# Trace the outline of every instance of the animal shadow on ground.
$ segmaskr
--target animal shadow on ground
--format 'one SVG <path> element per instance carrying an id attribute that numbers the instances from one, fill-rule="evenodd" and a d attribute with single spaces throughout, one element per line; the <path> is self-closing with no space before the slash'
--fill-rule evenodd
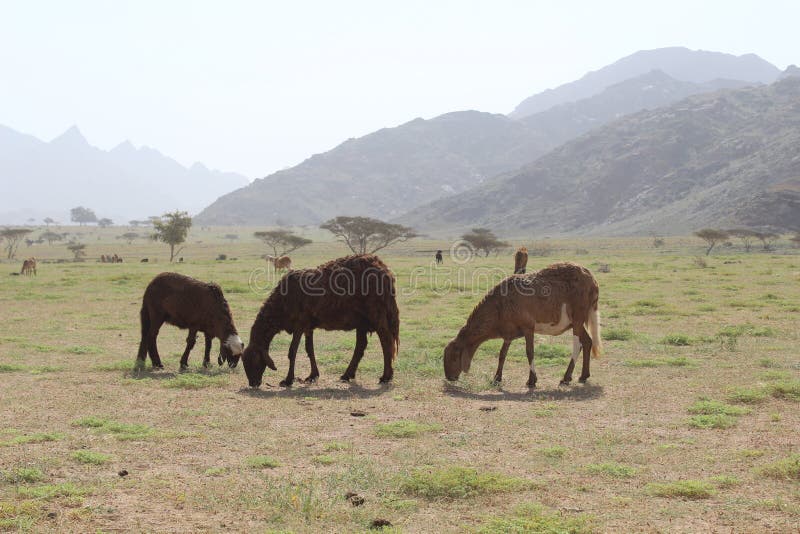
<path id="1" fill-rule="evenodd" d="M 602 386 L 591 384 L 545 389 L 537 389 L 519 392 L 512 392 L 501 390 L 494 390 L 482 392 L 475 392 L 467 391 L 462 387 L 446 382 L 443 388 L 443 393 L 450 396 L 486 402 L 507 401 L 531 402 L 551 400 L 563 400 L 568 399 L 585 401 L 603 397 L 603 390 Z"/>
<path id="2" fill-rule="evenodd" d="M 135 380 L 151 379 L 156 380 L 164 380 L 173 379 L 180 373 L 178 372 L 159 370 L 154 370 L 149 368 L 145 369 L 140 369 L 132 366 L 131 369 L 123 372 L 123 378 Z"/>
<path id="3" fill-rule="evenodd" d="M 317 387 L 313 385 L 287 388 L 271 386 L 265 383 L 267 388 L 254 389 L 247 387 L 241 388 L 237 393 L 257 398 L 305 398 L 310 397 L 324 399 L 344 399 L 359 398 L 363 399 L 377 397 L 393 390 L 393 384 L 380 384 L 370 388 L 366 388 L 357 383 L 356 382 L 341 383 L 340 387 Z"/>

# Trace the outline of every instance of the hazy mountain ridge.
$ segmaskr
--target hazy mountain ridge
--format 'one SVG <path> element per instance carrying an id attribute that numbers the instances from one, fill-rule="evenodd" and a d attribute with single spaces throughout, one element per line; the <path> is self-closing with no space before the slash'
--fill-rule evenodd
<path id="1" fill-rule="evenodd" d="M 249 182 L 246 177 L 237 174 L 212 171 L 196 164 L 188 169 L 154 149 L 147 147 L 136 148 L 127 140 L 108 152 L 91 146 L 75 126 L 48 143 L 5 127 L 0 127 L 0 181 L 15 194 L 0 196 L 0 220 L 6 223 L 23 223 L 30 217 L 40 219 L 46 215 L 67 223 L 70 208 L 81 205 L 94 209 L 99 217 L 110 217 L 118 223 L 160 214 L 169 210 L 180 209 L 195 213 L 221 194 Z"/>
<path id="2" fill-rule="evenodd" d="M 617 83 L 640 76 L 652 70 L 659 70 L 678 80 L 697 83 L 705 83 L 717 79 L 726 79 L 739 80 L 752 83 L 773 83 L 781 73 L 779 69 L 754 54 L 747 54 L 739 56 L 716 52 L 693 50 L 682 47 L 671 47 L 652 50 L 638 51 L 596 71 L 589 72 L 578 80 L 532 95 L 521 102 L 508 116 L 518 119 L 547 110 L 555 106 L 588 98 Z"/>
<path id="3" fill-rule="evenodd" d="M 456 232 L 467 225 L 490 227 L 508 234 L 588 233 L 623 234 L 650 232 L 685 233 L 704 226 L 730 227 L 742 225 L 792 229 L 797 178 L 800 174 L 800 78 L 791 77 L 767 86 L 698 95 L 664 108 L 636 113 L 567 143 L 520 170 L 499 177 L 472 190 L 415 210 L 400 219 L 419 228 Z"/>

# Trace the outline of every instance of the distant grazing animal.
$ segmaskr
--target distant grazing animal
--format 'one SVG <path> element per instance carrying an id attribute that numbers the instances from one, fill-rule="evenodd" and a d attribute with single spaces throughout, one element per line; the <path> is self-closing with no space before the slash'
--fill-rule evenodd
<path id="1" fill-rule="evenodd" d="M 147 258 L 142 258 L 140 261 L 140 263 L 148 263 L 149 261 L 149 259 Z"/>
<path id="2" fill-rule="evenodd" d="M 266 261 L 272 263 L 275 270 L 286 270 L 291 269 L 291 264 L 292 262 L 289 256 L 282 256 L 278 257 L 267 255 L 266 257 Z"/>
<path id="3" fill-rule="evenodd" d="M 275 335 L 282 330 L 293 335 L 289 350 L 289 371 L 281 386 L 291 386 L 294 380 L 295 358 L 301 337 L 305 334 L 305 348 L 310 360 L 311 372 L 305 382 L 315 382 L 319 376 L 313 345 L 313 331 L 317 328 L 328 330 L 356 330 L 356 344 L 352 359 L 340 380 L 347 381 L 355 378 L 356 372 L 367 345 L 367 333 L 377 332 L 384 356 L 384 365 L 380 383 L 386 383 L 393 379 L 393 363 L 396 359 L 399 346 L 399 312 L 395 297 L 395 279 L 388 267 L 374 254 L 348 256 L 330 261 L 315 268 L 290 271 L 281 280 L 262 306 L 251 329 L 249 342 L 242 357 L 250 387 L 260 386 L 265 368 L 277 369 L 269 354 L 269 347 Z"/>
<path id="4" fill-rule="evenodd" d="M 179 263 L 183 263 L 184 262 L 184 258 L 182 257 L 181 256 L 178 260 Z"/>
<path id="5" fill-rule="evenodd" d="M 598 309 L 599 287 L 593 275 L 585 268 L 573 263 L 559 263 L 530 274 L 509 276 L 492 289 L 475 308 L 458 334 L 445 348 L 444 357 L 445 376 L 449 380 L 456 381 L 462 371 L 467 372 L 477 348 L 486 340 L 500 338 L 504 340 L 494 381 L 501 382 L 504 360 L 512 340 L 524 336 L 526 341 L 526 351 L 530 369 L 527 385 L 534 388 L 537 380 L 534 364 L 534 333 L 556 336 L 571 328 L 573 333 L 573 350 L 571 359 L 561 384 L 570 384 L 578 352 L 583 348 L 583 361 L 580 382 L 585 382 L 590 376 L 590 353 L 597 358 L 602 350 Z"/>
<path id="6" fill-rule="evenodd" d="M 160 328 L 165 323 L 171 324 L 181 329 L 189 329 L 185 350 L 180 361 L 181 368 L 187 368 L 189 354 L 194 346 L 198 331 L 205 334 L 205 352 L 203 365 L 207 367 L 210 362 L 210 354 L 212 339 L 217 337 L 220 341 L 220 354 L 218 358 L 218 365 L 227 360 L 230 367 L 235 367 L 243 350 L 243 345 L 233 321 L 230 309 L 221 289 L 217 284 L 204 282 L 176 273 L 161 273 L 154 278 L 146 288 L 140 313 L 141 323 L 141 340 L 137 357 L 140 362 L 144 362 L 148 353 L 154 368 L 163 368 L 156 342 Z"/>
<path id="7" fill-rule="evenodd" d="M 443 263 L 443 259 L 442 250 L 437 250 L 436 254 L 435 255 L 435 260 L 437 264 L 441 264 Z"/>
<path id="8" fill-rule="evenodd" d="M 20 273 L 22 275 L 32 276 L 37 274 L 37 263 L 35 258 L 31 257 L 23 261 L 22 267 Z"/>
<path id="9" fill-rule="evenodd" d="M 525 274 L 528 258 L 528 252 L 527 248 L 523 246 L 518 249 L 515 254 L 515 261 L 514 274 Z"/>
<path id="10" fill-rule="evenodd" d="M 103 263 L 107 263 L 107 258 L 105 254 L 102 254 L 100 258 L 100 262 Z"/>

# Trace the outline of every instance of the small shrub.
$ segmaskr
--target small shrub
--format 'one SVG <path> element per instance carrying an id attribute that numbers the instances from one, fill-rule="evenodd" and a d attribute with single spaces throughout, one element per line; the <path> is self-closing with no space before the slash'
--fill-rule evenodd
<path id="1" fill-rule="evenodd" d="M 692 480 L 682 480 L 673 482 L 648 484 L 645 489 L 650 494 L 655 496 L 672 498 L 679 497 L 690 499 L 702 499 L 709 498 L 715 494 L 713 486 L 708 482 Z"/>
<path id="2" fill-rule="evenodd" d="M 106 454 L 85 450 L 79 450 L 74 452 L 71 456 L 73 459 L 81 463 L 95 465 L 100 465 L 104 464 L 110 460 L 111 456 Z"/>
<path id="3" fill-rule="evenodd" d="M 587 516 L 566 517 L 559 514 L 546 512 L 542 506 L 534 504 L 525 504 L 515 508 L 512 514 L 508 515 L 490 517 L 478 530 L 478 534 L 503 534 L 507 533 L 518 534 L 587 534 L 594 531 Z"/>
<path id="4" fill-rule="evenodd" d="M 407 420 L 400 420 L 387 423 L 377 424 L 375 428 L 376 435 L 380 437 L 401 438 L 406 438 L 415 437 L 424 433 L 441 430 L 441 426 L 437 424 L 428 424 Z"/>
<path id="5" fill-rule="evenodd" d="M 402 478 L 400 482 L 400 488 L 405 493 L 428 498 L 464 498 L 483 494 L 509 492 L 522 490 L 530 487 L 531 483 L 527 480 L 495 473 L 481 473 L 474 469 L 463 467 L 447 467 L 443 468 L 421 468 Z"/>
<path id="6" fill-rule="evenodd" d="M 725 429 L 733 427 L 736 423 L 736 419 L 733 417 L 725 415 L 713 414 L 715 415 L 696 415 L 691 417 L 688 421 L 689 426 L 691 427 L 703 429 Z"/>
<path id="7" fill-rule="evenodd" d="M 629 478 L 635 475 L 636 469 L 632 467 L 612 462 L 605 462 L 607 463 L 595 464 L 590 464 L 586 466 L 586 470 L 590 473 L 607 475 L 616 478 Z"/>
<path id="8" fill-rule="evenodd" d="M 245 460 L 245 464 L 249 467 L 256 469 L 273 468 L 280 466 L 279 462 L 273 458 L 269 456 L 260 455 L 258 456 L 249 457 Z"/>
<path id="9" fill-rule="evenodd" d="M 761 475 L 769 478 L 785 480 L 795 480 L 800 481 L 800 454 L 794 454 L 772 463 L 763 466 L 757 470 Z"/>

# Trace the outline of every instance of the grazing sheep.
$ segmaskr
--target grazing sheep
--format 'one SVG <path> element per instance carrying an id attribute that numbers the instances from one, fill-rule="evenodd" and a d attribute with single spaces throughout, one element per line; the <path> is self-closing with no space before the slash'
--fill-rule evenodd
<path id="1" fill-rule="evenodd" d="M 149 258 L 142 258 L 140 261 L 140 263 L 147 263 L 149 262 Z"/>
<path id="2" fill-rule="evenodd" d="M 281 270 L 287 270 L 291 269 L 291 264 L 292 262 L 289 256 L 285 256 L 276 257 L 268 255 L 266 257 L 266 261 L 272 263 L 276 271 Z"/>
<path id="3" fill-rule="evenodd" d="M 534 333 L 556 336 L 571 328 L 573 333 L 573 350 L 571 359 L 561 384 L 570 384 L 578 352 L 583 348 L 583 362 L 580 382 L 586 382 L 590 375 L 590 355 L 600 356 L 601 345 L 598 305 L 599 287 L 594 277 L 587 269 L 572 263 L 559 263 L 530 274 L 509 276 L 492 289 L 475 308 L 458 334 L 447 346 L 444 353 L 444 366 L 446 379 L 456 381 L 462 371 L 467 372 L 477 347 L 486 340 L 500 338 L 504 340 L 500 353 L 494 382 L 501 383 L 504 360 L 512 340 L 524 336 L 526 341 L 526 352 L 530 368 L 528 386 L 534 388 L 537 380 L 534 364 Z"/>
<path id="4" fill-rule="evenodd" d="M 525 274 L 528 258 L 528 252 L 527 248 L 523 246 L 518 249 L 515 254 L 515 261 L 514 274 Z"/>
<path id="5" fill-rule="evenodd" d="M 399 313 L 395 297 L 395 279 L 389 268 L 374 254 L 348 256 L 330 261 L 316 268 L 291 271 L 284 276 L 262 306 L 251 329 L 249 342 L 242 359 L 251 388 L 260 386 L 265 368 L 277 369 L 269 354 L 269 347 L 274 336 L 283 330 L 293 335 L 289 350 L 289 371 L 281 386 L 291 386 L 294 380 L 295 358 L 301 337 L 305 334 L 305 348 L 310 360 L 311 372 L 305 382 L 314 382 L 319 376 L 313 345 L 313 331 L 317 328 L 328 330 L 357 330 L 356 345 L 350 364 L 340 379 L 346 381 L 355 378 L 357 368 L 367 346 L 367 333 L 377 332 L 384 354 L 384 367 L 380 383 L 392 381 L 393 365 L 399 346 Z"/>
<path id="6" fill-rule="evenodd" d="M 435 260 L 437 265 L 443 263 L 443 259 L 442 250 L 437 250 L 436 254 L 435 255 Z"/>
<path id="7" fill-rule="evenodd" d="M 22 267 L 20 273 L 22 275 L 32 276 L 33 275 L 37 275 L 37 263 L 35 258 L 31 257 L 23 261 Z"/>
<path id="8" fill-rule="evenodd" d="M 204 282 L 176 273 L 161 273 L 150 282 L 145 291 L 140 315 L 141 319 L 141 340 L 137 358 L 142 364 L 149 352 L 153 368 L 164 368 L 158 353 L 156 341 L 161 326 L 165 323 L 171 324 L 181 329 L 189 329 L 186 347 L 180 361 L 181 368 L 188 368 L 188 357 L 195 343 L 197 333 L 202 332 L 205 336 L 205 352 L 203 365 L 207 367 L 210 361 L 211 340 L 216 337 L 220 340 L 220 353 L 218 365 L 227 360 L 230 367 L 235 367 L 243 349 L 243 344 L 235 327 L 228 304 L 221 289 L 217 284 Z"/>

